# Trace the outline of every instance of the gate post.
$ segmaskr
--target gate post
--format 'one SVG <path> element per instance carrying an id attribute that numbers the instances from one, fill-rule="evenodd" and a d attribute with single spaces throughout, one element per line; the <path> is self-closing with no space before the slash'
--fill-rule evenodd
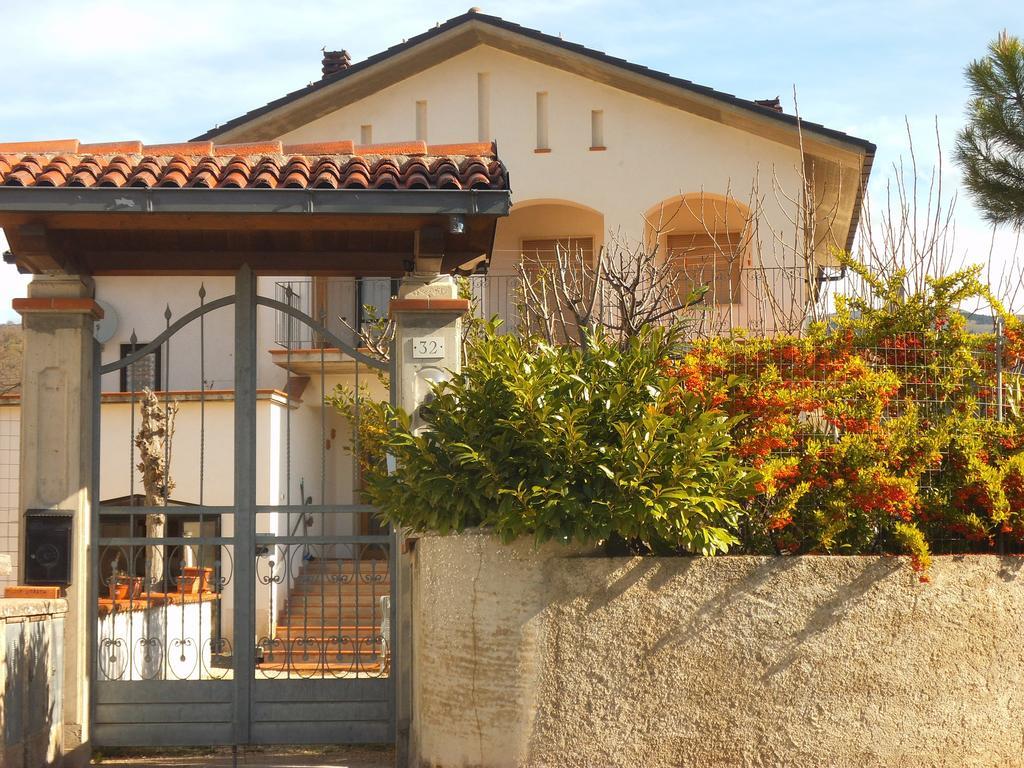
<path id="1" fill-rule="evenodd" d="M 66 766 L 86 765 L 89 760 L 89 686 L 91 682 L 90 641 L 94 633 L 89 625 L 91 505 L 98 502 L 93 498 L 94 426 L 95 369 L 93 329 L 95 320 L 102 317 L 102 310 L 93 298 L 92 279 L 73 275 L 38 275 L 28 286 L 28 298 L 15 299 L 12 306 L 23 317 L 24 353 L 20 415 L 20 504 L 19 567 L 24 569 L 26 540 L 26 510 L 58 511 L 71 517 L 70 585 L 67 590 L 68 611 L 64 620 L 63 655 L 63 748 Z"/>
<path id="2" fill-rule="evenodd" d="M 459 298 L 456 283 L 450 275 L 415 274 L 402 279 L 397 299 L 391 300 L 390 311 L 396 322 L 394 364 L 391 384 L 394 403 L 413 416 L 413 426 L 418 422 L 414 414 L 430 392 L 432 384 L 461 369 L 462 316 L 469 310 L 469 300 Z M 413 702 L 413 662 L 412 561 L 402 533 L 398 532 L 396 544 L 399 548 L 396 572 L 396 641 L 392 667 L 395 677 L 396 766 L 403 768 L 410 765 L 410 757 L 416 753 Z"/>

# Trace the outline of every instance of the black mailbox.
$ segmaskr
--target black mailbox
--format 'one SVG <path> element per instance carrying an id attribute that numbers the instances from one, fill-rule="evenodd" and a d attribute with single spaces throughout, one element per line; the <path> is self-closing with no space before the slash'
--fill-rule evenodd
<path id="1" fill-rule="evenodd" d="M 68 586 L 71 582 L 72 530 L 72 516 L 69 512 L 37 509 L 28 509 L 26 515 L 24 583 L 28 585 L 57 585 Z"/>

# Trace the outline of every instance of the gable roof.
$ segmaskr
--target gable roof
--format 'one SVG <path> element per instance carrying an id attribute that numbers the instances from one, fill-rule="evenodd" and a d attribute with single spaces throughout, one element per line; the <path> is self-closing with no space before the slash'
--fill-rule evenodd
<path id="1" fill-rule="evenodd" d="M 805 133 L 811 133 L 873 154 L 876 146 L 868 141 L 782 112 L 773 104 L 745 99 L 622 59 L 506 20 L 472 9 L 429 30 L 291 93 L 206 131 L 194 140 L 212 139 L 287 107 L 358 76 L 369 70 L 461 28 L 476 27 L 509 33 L 613 68 L 682 90 L 695 96 L 745 111 L 759 118 L 766 118 L 793 129 L 799 125 Z"/>

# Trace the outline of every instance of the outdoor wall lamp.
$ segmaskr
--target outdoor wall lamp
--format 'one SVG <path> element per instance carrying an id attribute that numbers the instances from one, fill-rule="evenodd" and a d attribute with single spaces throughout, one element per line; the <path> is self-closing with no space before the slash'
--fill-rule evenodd
<path id="1" fill-rule="evenodd" d="M 453 214 L 448 217 L 448 232 L 451 234 L 463 234 L 465 230 L 465 224 L 464 217 L 460 214 Z"/>

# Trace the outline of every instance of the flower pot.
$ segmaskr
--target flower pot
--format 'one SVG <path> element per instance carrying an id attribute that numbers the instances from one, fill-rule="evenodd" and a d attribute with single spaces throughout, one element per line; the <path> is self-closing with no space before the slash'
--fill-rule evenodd
<path id="1" fill-rule="evenodd" d="M 141 596 L 143 581 L 142 577 L 115 576 L 110 585 L 110 598 L 113 600 L 122 600 L 137 599 Z"/>
<path id="2" fill-rule="evenodd" d="M 212 568 L 189 567 L 187 566 L 182 569 L 182 574 L 178 580 L 178 589 L 179 593 L 188 594 L 200 594 L 209 590 L 210 582 L 212 578 Z"/>

